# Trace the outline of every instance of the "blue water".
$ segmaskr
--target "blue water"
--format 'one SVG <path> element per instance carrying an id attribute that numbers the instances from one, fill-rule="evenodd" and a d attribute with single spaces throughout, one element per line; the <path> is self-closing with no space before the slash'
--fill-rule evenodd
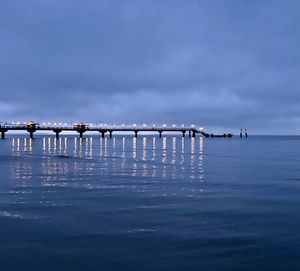
<path id="1" fill-rule="evenodd" d="M 223 139 L 205 139 L 197 137 L 193 139 L 169 136 L 160 139 L 152 136 L 134 138 L 130 135 L 101 140 L 97 135 L 80 140 L 70 136 L 59 139 L 40 135 L 33 140 L 20 136 L 0 140 L 0 270 L 197 270 L 300 270 L 300 137 L 258 137 Z"/>

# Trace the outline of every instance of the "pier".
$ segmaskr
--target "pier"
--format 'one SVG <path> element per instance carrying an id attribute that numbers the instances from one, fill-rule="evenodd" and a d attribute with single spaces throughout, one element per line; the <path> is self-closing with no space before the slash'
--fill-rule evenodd
<path id="1" fill-rule="evenodd" d="M 149 126 L 145 124 L 141 125 L 124 125 L 92 124 L 78 123 L 72 124 L 52 123 L 45 123 L 42 124 L 31 122 L 26 123 L 6 123 L 0 126 L 1 138 L 4 139 L 7 132 L 12 131 L 26 131 L 29 133 L 29 137 L 33 138 L 34 133 L 38 131 L 51 131 L 55 134 L 56 138 L 59 138 L 61 132 L 68 131 L 78 132 L 80 138 L 82 138 L 84 133 L 89 132 L 99 132 L 102 138 L 104 138 L 106 134 L 112 139 L 113 133 L 120 132 L 132 132 L 136 138 L 140 132 L 153 132 L 157 133 L 161 139 L 163 133 L 170 132 L 177 132 L 182 134 L 182 138 L 188 136 L 189 138 L 194 137 L 198 134 L 205 137 L 216 137 L 215 135 L 207 133 L 200 127 L 194 125 L 188 126 L 183 125 L 179 126 L 173 125 L 169 126 L 164 124 L 165 125 L 151 125 Z M 221 137 L 231 137 L 231 134 L 225 134 Z"/>

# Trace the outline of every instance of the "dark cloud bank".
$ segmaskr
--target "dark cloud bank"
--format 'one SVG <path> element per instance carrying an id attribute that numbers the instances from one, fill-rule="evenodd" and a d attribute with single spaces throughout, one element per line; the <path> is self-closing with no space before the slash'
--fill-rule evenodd
<path id="1" fill-rule="evenodd" d="M 189 123 L 199 124 L 211 131 L 236 131 L 241 127 L 246 127 L 254 133 L 300 134 L 300 49 L 300 1 L 207 1 L 111 1 L 74 1 L 53 0 L 49 1 L 15 1 L 1 0 L 0 7 L 0 120 L 76 121 L 83 120 L 96 122 L 101 121 L 120 123 L 146 122 Z"/>

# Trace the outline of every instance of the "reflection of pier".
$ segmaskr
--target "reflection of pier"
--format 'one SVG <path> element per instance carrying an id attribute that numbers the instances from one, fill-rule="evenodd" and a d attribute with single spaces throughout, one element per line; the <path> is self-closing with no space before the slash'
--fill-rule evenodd
<path id="1" fill-rule="evenodd" d="M 11 139 L 11 148 L 13 156 L 20 156 L 24 153 L 28 154 L 24 163 L 19 158 L 10 162 L 9 171 L 10 178 L 15 180 L 17 185 L 30 188 L 34 185 L 33 180 L 40 180 L 43 186 L 70 187 L 84 187 L 88 189 L 98 188 L 105 189 L 130 189 L 141 192 L 161 194 L 184 194 L 190 197 L 197 197 L 204 192 L 200 183 L 204 182 L 205 177 L 203 164 L 204 158 L 203 146 L 205 141 L 202 136 L 188 140 L 178 136 L 163 136 L 162 140 L 158 140 L 156 136 L 142 136 L 138 138 L 127 136 L 122 137 L 104 138 L 87 137 L 82 139 L 76 137 L 72 138 L 68 137 L 63 138 L 47 137 L 35 140 L 29 139 L 24 137 Z M 37 177 L 36 173 L 39 167 L 42 173 Z M 35 158 L 38 153 L 42 154 L 41 159 Z M 172 185 L 179 181 L 181 185 Z M 161 182 L 161 178 L 169 182 Z"/>
<path id="2" fill-rule="evenodd" d="M 32 122 L 27 123 L 15 123 L 0 125 L 1 138 L 4 139 L 5 137 L 5 133 L 9 131 L 28 131 L 30 138 L 33 138 L 33 134 L 38 131 L 50 131 L 54 132 L 57 138 L 59 138 L 60 133 L 66 131 L 71 132 L 71 131 L 79 133 L 80 138 L 82 138 L 84 133 L 89 132 L 100 132 L 102 138 L 104 138 L 105 134 L 109 134 L 109 137 L 112 138 L 112 134 L 116 132 L 133 132 L 136 138 L 139 132 L 153 132 L 158 133 L 161 139 L 163 133 L 170 132 L 176 132 L 181 133 L 184 138 L 187 132 L 189 137 L 195 137 L 197 133 L 203 136 L 207 137 L 211 136 L 203 130 L 203 128 L 192 125 L 188 127 L 183 125 L 179 126 L 174 125 L 170 126 L 164 125 L 160 126 L 154 125 L 150 126 L 144 125 L 139 126 L 135 125 L 114 125 L 100 124 L 96 125 L 92 124 L 86 124 L 82 123 L 78 124 L 61 124 L 63 123 L 45 124 L 47 123 L 40 124 Z"/>

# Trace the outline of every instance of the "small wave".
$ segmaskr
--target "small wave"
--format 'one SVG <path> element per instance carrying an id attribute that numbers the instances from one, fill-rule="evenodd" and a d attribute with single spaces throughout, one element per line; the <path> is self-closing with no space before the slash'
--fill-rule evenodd
<path id="1" fill-rule="evenodd" d="M 0 217 L 6 217 L 13 218 L 24 219 L 25 217 L 25 216 L 18 213 L 12 213 L 5 211 L 0 211 Z"/>
<path id="2" fill-rule="evenodd" d="M 64 155 L 54 155 L 50 156 L 53 157 L 61 159 L 67 159 L 65 160 L 70 159 L 74 159 L 81 160 L 85 158 L 83 158 L 78 156 Z M 87 159 L 86 157 L 85 159 Z"/>
<path id="3" fill-rule="evenodd" d="M 70 158 L 74 158 L 72 156 L 66 155 L 57 155 L 54 157 L 65 159 Z"/>
<path id="4" fill-rule="evenodd" d="M 0 218 L 2 217 L 16 219 L 37 219 L 38 217 L 24 215 L 16 212 L 14 212 L 0 211 Z"/>
<path id="5" fill-rule="evenodd" d="M 138 229 L 134 229 L 126 231 L 128 233 L 135 233 L 150 232 L 155 232 L 158 230 L 154 229 L 139 228 Z"/>

